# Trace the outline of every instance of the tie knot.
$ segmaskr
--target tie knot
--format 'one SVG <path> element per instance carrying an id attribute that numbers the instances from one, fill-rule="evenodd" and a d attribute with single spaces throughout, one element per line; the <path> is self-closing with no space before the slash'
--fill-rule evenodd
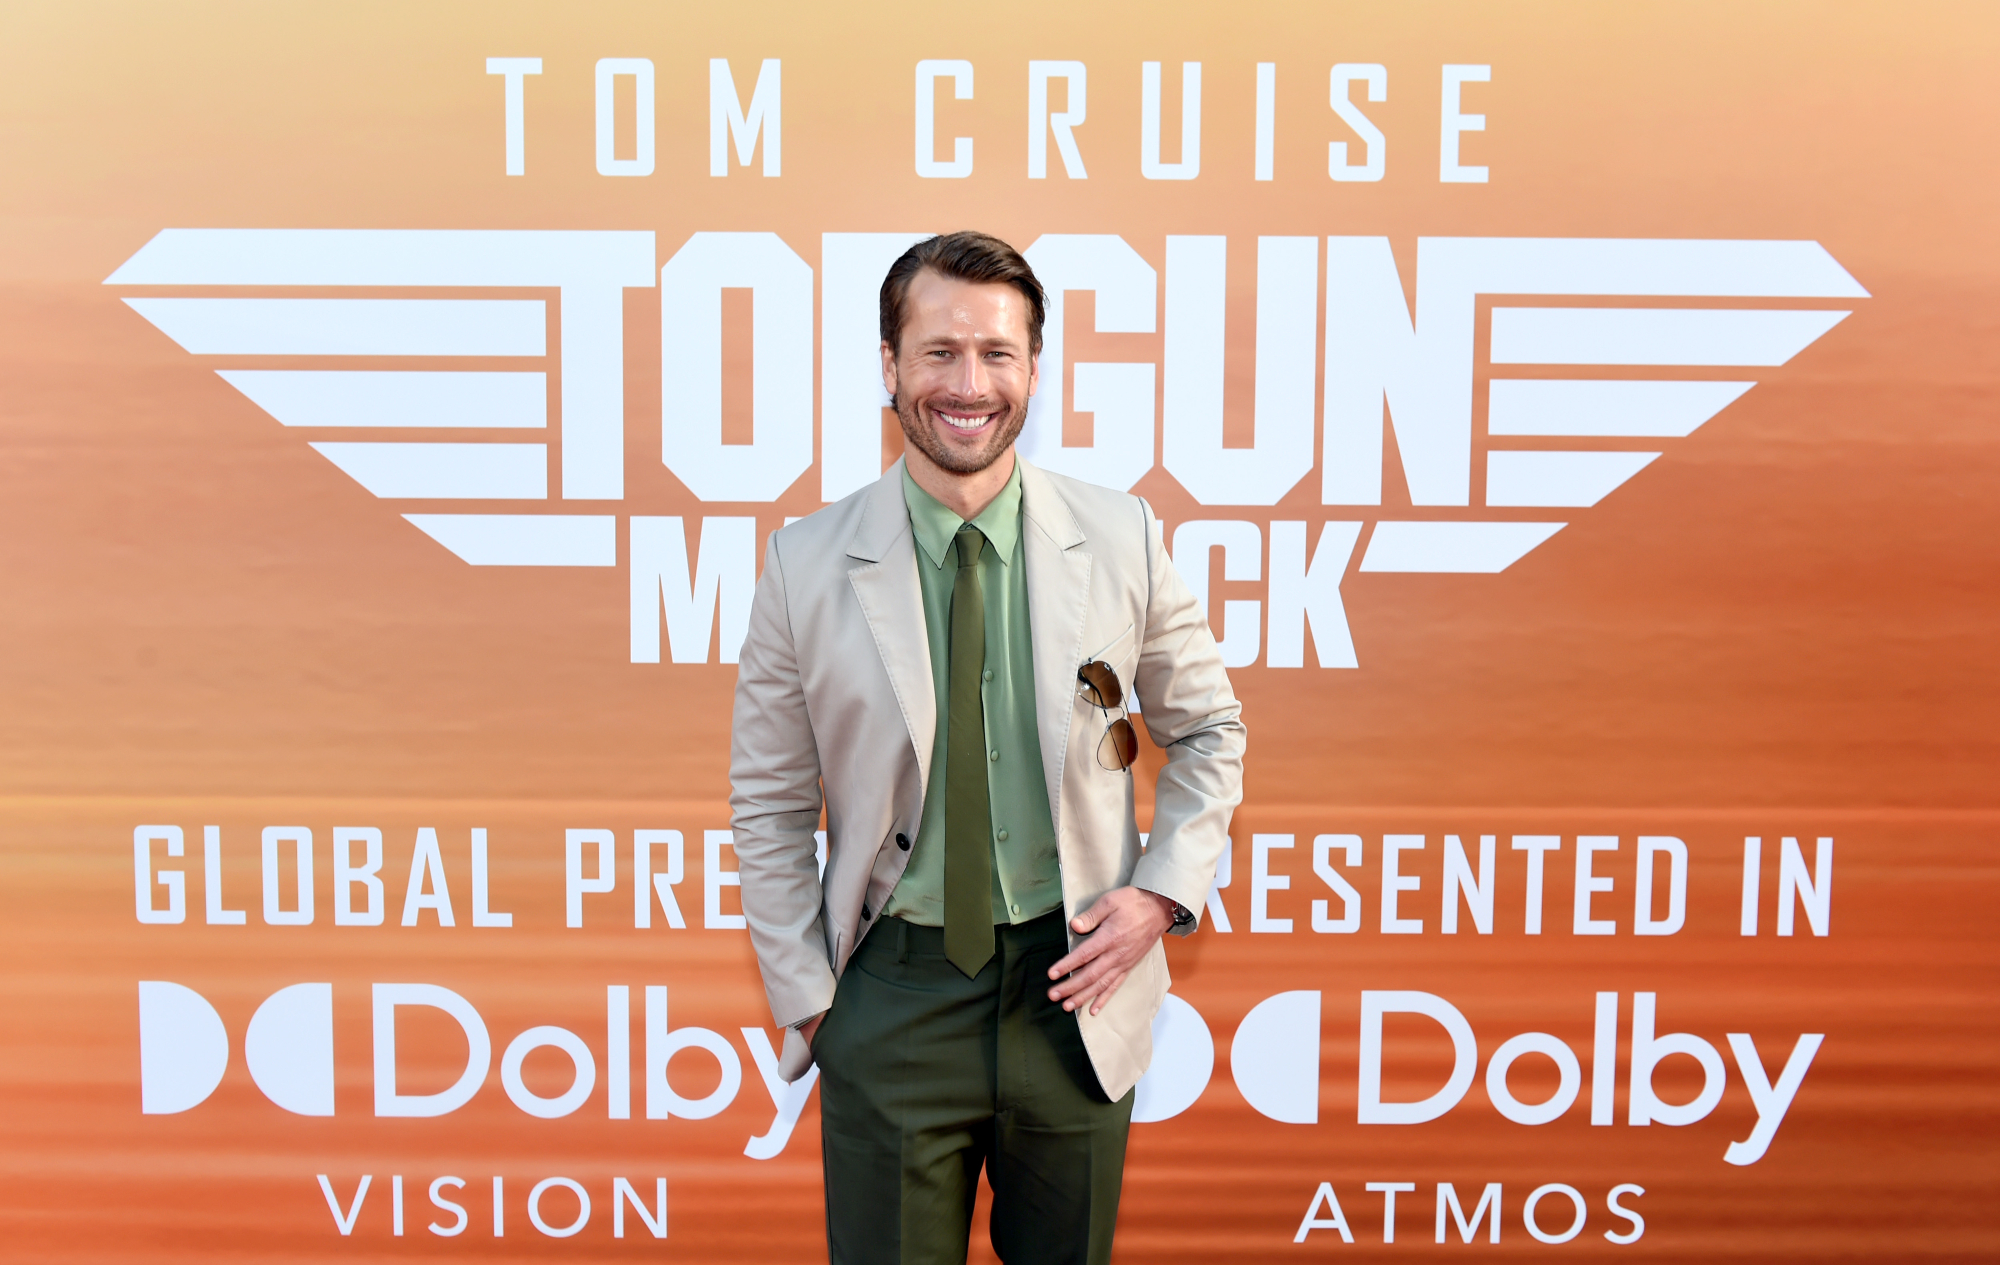
<path id="1" fill-rule="evenodd" d="M 955 537 L 959 565 L 961 569 L 973 566 L 977 563 L 987 539 L 981 530 L 969 523 L 961 527 Z"/>

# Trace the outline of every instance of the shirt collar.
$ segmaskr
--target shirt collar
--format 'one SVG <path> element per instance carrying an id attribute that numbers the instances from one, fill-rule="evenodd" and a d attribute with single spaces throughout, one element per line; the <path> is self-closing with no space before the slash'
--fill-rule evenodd
<path id="1" fill-rule="evenodd" d="M 942 569 L 953 550 L 953 538 L 965 521 L 917 484 L 905 464 L 903 471 L 904 497 L 913 531 L 922 553 L 933 566 Z M 990 541 L 999 560 L 1009 565 L 1020 534 L 1021 510 L 1021 467 L 1018 458 L 1006 485 L 972 521 Z"/>

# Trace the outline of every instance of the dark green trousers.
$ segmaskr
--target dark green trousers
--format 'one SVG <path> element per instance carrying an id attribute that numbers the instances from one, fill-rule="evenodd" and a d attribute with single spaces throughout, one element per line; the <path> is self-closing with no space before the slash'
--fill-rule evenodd
<path id="1" fill-rule="evenodd" d="M 984 1165 L 994 1194 L 990 1231 L 996 1252 L 1007 1265 L 1107 1262 L 1111 1252 L 1133 1096 L 1107 1101 L 1087 1057 L 1074 1015 L 1047 999 L 1048 970 L 1067 950 L 1061 910 L 1021 925 L 996 927 L 996 956 L 971 980 L 945 960 L 942 930 L 881 918 L 848 963 L 814 1045 L 820 1080 L 829 1253 L 834 1265 L 889 1262 L 905 1265 L 965 1262 L 979 1173 Z"/>

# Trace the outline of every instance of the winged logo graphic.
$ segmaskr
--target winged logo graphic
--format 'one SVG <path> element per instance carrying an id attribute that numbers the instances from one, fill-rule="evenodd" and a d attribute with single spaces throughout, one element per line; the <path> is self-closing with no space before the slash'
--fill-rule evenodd
<path id="1" fill-rule="evenodd" d="M 1219 436 L 1221 324 L 1203 361 L 1194 306 L 1176 301 L 1176 279 L 1210 267 L 1220 294 L 1221 238 L 1168 238 L 1165 464 L 1203 504 L 1272 504 L 1316 465 L 1329 514 L 1308 562 L 1304 523 L 1270 522 L 1271 579 L 1293 571 L 1317 594 L 1306 607 L 1322 667 L 1356 666 L 1337 587 L 1370 520 L 1361 572 L 1501 572 L 1566 527 L 1569 512 L 1594 505 L 1757 384 L 1743 371 L 1783 365 L 1840 322 L 1867 292 L 1815 241 L 1429 237 L 1418 242 L 1412 305 L 1386 237 L 1326 237 L 1321 321 L 1315 238 L 1259 238 L 1258 440 L 1266 435 L 1266 329 L 1323 329 L 1324 398 L 1314 459 L 1311 375 L 1290 390 L 1295 461 L 1257 491 L 1233 493 L 1226 449 L 1200 475 L 1173 454 L 1192 401 L 1207 401 Z M 787 310 L 769 314 L 770 329 L 810 357 L 812 273 L 771 234 L 698 234 L 658 274 L 651 231 L 165 229 L 104 282 L 141 290 L 123 301 L 188 353 L 222 358 L 216 373 L 281 424 L 332 435 L 310 446 L 374 496 L 392 501 L 478 501 L 481 512 L 406 512 L 404 518 L 473 566 L 616 566 L 624 483 L 623 290 L 666 283 L 696 246 L 777 250 Z M 721 661 L 733 662 L 755 563 L 752 519 L 704 519 L 696 568 L 688 568 L 683 520 L 630 516 L 634 662 L 658 662 L 662 595 L 675 662 L 706 661 L 712 614 L 721 605 Z M 823 246 L 821 446 L 823 498 L 833 501 L 872 477 L 883 400 L 873 382 L 873 280 L 912 234 L 827 234 Z M 755 445 L 721 448 L 719 391 L 685 393 L 667 409 L 662 456 L 703 499 L 756 500 L 755 486 L 787 487 L 812 461 L 810 377 L 767 365 L 758 353 Z M 1385 420 L 1394 434 L 1412 509 L 1382 515 Z M 1154 467 L 1150 424 L 1132 424 L 1116 480 L 1133 482 Z M 493 368 L 351 369 L 352 357 L 491 359 Z M 1092 381 L 1151 385 L 1151 366 L 1077 365 L 1078 407 Z M 366 297 L 218 296 L 211 287 L 371 291 Z M 719 359 L 719 331 L 698 334 L 663 346 L 663 356 Z M 547 298 L 463 296 L 481 290 L 556 290 L 558 350 L 550 357 Z M 1273 615 L 1269 665 L 1301 666 L 1303 634 L 1283 638 Z M 1030 454 L 1062 469 L 1062 441 L 1031 421 Z M 717 497 L 681 465 L 705 441 Z M 1487 366 L 1483 445 L 1474 443 L 1480 362 Z M 1151 331 L 1153 305 L 1126 301 L 1129 328 Z M 1176 549 L 1229 543 L 1208 529 L 1259 526 L 1215 522 Z M 557 375 L 558 442 L 550 444 L 549 370 Z M 1303 322 L 1266 321 L 1265 302 L 1297 308 Z M 1063 258 L 1063 239 L 1043 237 L 1029 258 Z M 466 432 L 450 442 L 395 437 L 417 429 Z M 260 368 L 275 356 L 313 367 Z M 835 371 L 835 348 L 861 357 Z M 1206 562 L 1188 575 L 1205 595 Z M 722 268 L 700 284 L 736 284 Z M 1050 350 L 1061 357 L 1058 310 Z"/>

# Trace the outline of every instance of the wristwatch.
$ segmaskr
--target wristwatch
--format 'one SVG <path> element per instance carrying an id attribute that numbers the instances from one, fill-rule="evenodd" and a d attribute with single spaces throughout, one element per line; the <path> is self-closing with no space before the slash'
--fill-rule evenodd
<path id="1" fill-rule="evenodd" d="M 1177 928 L 1191 925 L 1195 920 L 1195 914 L 1177 902 L 1174 902 L 1172 926 Z"/>

